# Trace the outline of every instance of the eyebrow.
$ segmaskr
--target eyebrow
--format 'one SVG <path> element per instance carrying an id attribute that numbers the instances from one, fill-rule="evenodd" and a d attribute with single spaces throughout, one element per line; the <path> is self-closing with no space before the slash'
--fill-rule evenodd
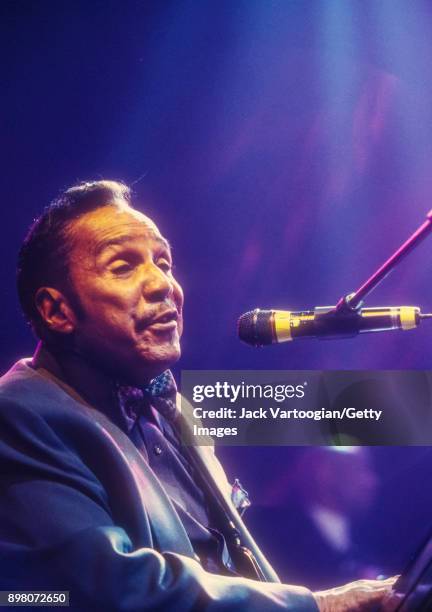
<path id="1" fill-rule="evenodd" d="M 106 249 L 111 246 L 120 246 L 131 242 L 135 239 L 127 235 L 114 238 L 99 241 L 95 246 L 94 251 L 96 256 L 102 253 Z M 164 248 L 171 252 L 171 247 L 169 243 L 166 239 L 161 237 L 156 236 L 151 239 L 160 244 Z"/>

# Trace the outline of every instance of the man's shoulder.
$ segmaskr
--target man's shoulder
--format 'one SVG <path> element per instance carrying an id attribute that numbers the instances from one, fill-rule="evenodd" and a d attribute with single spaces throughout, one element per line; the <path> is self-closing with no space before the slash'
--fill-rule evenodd
<path id="1" fill-rule="evenodd" d="M 32 367 L 30 358 L 24 358 L 15 363 L 5 374 L 0 377 L 0 405 L 11 401 L 19 404 L 22 400 L 26 400 L 30 395 L 38 391 L 42 391 L 46 386 L 45 382 Z"/>
<path id="2" fill-rule="evenodd" d="M 22 358 L 10 367 L 10 369 L 0 376 L 0 391 L 4 388 L 14 384 L 19 380 L 27 380 L 33 378 L 36 373 L 34 369 L 31 364 L 33 360 L 30 358 Z"/>
<path id="3" fill-rule="evenodd" d="M 58 415 L 61 411 L 69 413 L 77 402 L 52 380 L 44 376 L 32 367 L 30 358 L 24 358 L 15 363 L 0 379 L 0 412 L 4 413 L 10 409 L 14 410 L 14 414 L 17 418 L 19 413 L 29 411 L 38 413 L 42 416 L 49 415 L 54 409 Z"/>
<path id="4" fill-rule="evenodd" d="M 25 397 L 30 392 L 40 391 L 38 392 L 52 393 L 53 391 L 49 382 L 34 369 L 31 364 L 31 358 L 23 358 L 15 363 L 7 372 L 0 377 L 0 401 L 7 399 L 14 399 L 18 401 L 21 397 Z"/>
<path id="5" fill-rule="evenodd" d="M 16 363 L 0 380 L 0 453 L 4 442 L 3 452 L 8 446 L 18 447 L 17 440 L 21 440 L 20 445 L 27 445 L 28 449 L 37 447 L 50 448 L 50 452 L 64 454 L 66 449 L 72 450 L 73 454 L 88 458 L 94 453 L 95 449 L 109 449 L 109 453 L 118 454 L 118 449 L 126 443 L 123 435 L 107 417 L 81 400 L 79 396 L 73 396 L 54 377 L 50 377 L 43 369 L 33 369 L 30 359 L 23 359 Z"/>

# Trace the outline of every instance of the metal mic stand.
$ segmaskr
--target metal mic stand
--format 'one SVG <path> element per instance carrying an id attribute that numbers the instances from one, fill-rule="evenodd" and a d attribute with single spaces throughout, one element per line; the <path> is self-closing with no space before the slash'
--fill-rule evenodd
<path id="1" fill-rule="evenodd" d="M 380 282 L 415 248 L 432 232 L 432 210 L 427 213 L 425 222 L 397 249 L 395 253 L 380 266 L 356 291 L 341 298 L 336 305 L 333 311 L 333 315 L 353 313 L 357 312 L 362 306 L 365 297 L 375 289 Z M 432 318 L 432 314 L 420 313 L 420 319 Z"/>

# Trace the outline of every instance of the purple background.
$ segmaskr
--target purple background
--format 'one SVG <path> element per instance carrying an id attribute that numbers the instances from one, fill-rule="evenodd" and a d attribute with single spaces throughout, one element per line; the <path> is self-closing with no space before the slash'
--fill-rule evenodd
<path id="1" fill-rule="evenodd" d="M 186 292 L 183 369 L 432 368 L 432 324 L 426 321 L 420 330 L 331 342 L 302 342 L 254 350 L 236 339 L 236 318 L 253 307 L 298 309 L 330 304 L 360 285 L 423 220 L 432 203 L 432 3 L 391 0 L 314 1 L 225 0 L 153 1 L 3 1 L 0 6 L 2 74 L 1 97 L 2 206 L 1 275 L 2 309 L 0 369 L 4 370 L 17 358 L 32 351 L 34 342 L 20 315 L 14 287 L 15 256 L 28 225 L 50 199 L 77 179 L 118 178 L 133 184 L 142 209 L 152 216 L 173 244 L 178 276 Z M 374 449 L 373 454 L 382 487 L 368 518 L 371 536 L 364 546 L 382 547 L 397 571 L 431 522 L 430 449 Z M 431 237 L 369 298 L 368 305 L 411 304 L 432 310 Z M 240 476 L 258 505 L 266 502 L 261 484 L 264 477 L 282 482 L 291 465 L 293 449 L 223 449 L 229 473 Z M 262 544 L 270 554 L 277 539 Z"/>

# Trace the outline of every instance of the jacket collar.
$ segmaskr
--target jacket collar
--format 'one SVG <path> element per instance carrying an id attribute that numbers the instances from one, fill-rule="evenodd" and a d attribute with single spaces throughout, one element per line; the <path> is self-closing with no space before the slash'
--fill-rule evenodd
<path id="1" fill-rule="evenodd" d="M 43 369 L 75 391 L 88 404 L 106 415 L 119 427 L 124 431 L 128 431 L 132 425 L 127 416 L 122 410 L 118 398 L 118 385 L 108 374 L 81 356 L 71 351 L 66 351 L 39 341 L 31 363 L 32 367 L 36 370 Z"/>

